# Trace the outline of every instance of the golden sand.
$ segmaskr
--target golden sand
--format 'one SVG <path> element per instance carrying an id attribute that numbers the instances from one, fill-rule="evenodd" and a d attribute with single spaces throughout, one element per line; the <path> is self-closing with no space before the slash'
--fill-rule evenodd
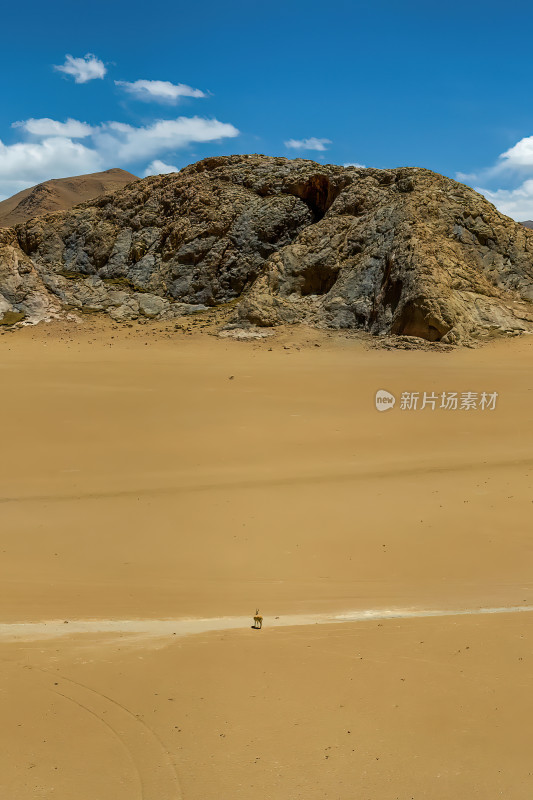
<path id="1" fill-rule="evenodd" d="M 92 319 L 74 330 L 55 323 L 0 336 L 0 412 L 1 625 L 55 621 L 65 627 L 124 619 L 124 628 L 36 639 L 26 636 L 2 644 L 0 796 L 16 800 L 53 796 L 75 800 L 268 800 L 330 798 L 374 800 L 531 798 L 530 770 L 531 613 L 391 618 L 288 627 L 267 624 L 279 617 L 338 615 L 369 610 L 460 610 L 533 605 L 531 525 L 533 505 L 532 340 L 527 338 L 446 353 L 370 350 L 360 339 L 297 328 L 256 342 L 233 341 L 153 323 L 124 328 Z M 499 392 L 495 410 L 374 410 L 376 389 L 393 392 Z M 136 621 L 234 617 L 251 620 L 257 606 L 266 618 L 262 632 L 240 627 L 180 637 L 166 628 L 157 636 L 127 630 Z"/>

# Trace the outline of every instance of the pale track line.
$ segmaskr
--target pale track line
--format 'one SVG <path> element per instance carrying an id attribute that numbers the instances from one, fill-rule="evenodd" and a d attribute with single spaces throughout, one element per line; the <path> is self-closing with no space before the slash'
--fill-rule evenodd
<path id="1" fill-rule="evenodd" d="M 68 626 L 57 620 L 45 622 L 17 623 L 0 623 L 0 641 L 27 641 L 58 638 L 68 635 L 86 634 L 90 635 L 114 634 L 140 638 L 161 638 L 173 635 L 182 636 L 220 631 L 251 628 L 251 616 L 241 617 L 193 618 L 183 619 L 135 619 L 123 620 L 111 619 L 81 620 L 69 620 Z M 383 620 L 427 618 L 524 613 L 533 611 L 533 606 L 481 607 L 466 609 L 419 609 L 415 608 L 391 609 L 361 609 L 340 614 L 314 614 L 288 615 L 264 618 L 264 626 L 269 628 L 288 627 Z M 108 641 L 115 641 L 114 637 L 109 637 Z"/>

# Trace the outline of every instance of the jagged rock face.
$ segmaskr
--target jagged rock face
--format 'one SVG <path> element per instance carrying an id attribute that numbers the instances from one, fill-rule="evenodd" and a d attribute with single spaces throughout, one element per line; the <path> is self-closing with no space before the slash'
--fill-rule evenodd
<path id="1" fill-rule="evenodd" d="M 299 321 L 336 328 L 362 328 L 373 333 L 417 336 L 432 341 L 456 342 L 493 331 L 510 332 L 533 329 L 533 233 L 497 212 L 485 199 L 467 187 L 423 169 L 374 170 L 320 165 L 310 161 L 256 156 L 235 156 L 203 160 L 174 175 L 151 177 L 64 213 L 37 218 L 0 234 L 0 315 L 3 301 L 11 313 L 30 313 L 40 295 L 40 313 L 54 313 L 65 305 L 91 311 L 107 310 L 115 319 L 168 316 L 235 301 L 234 323 L 264 326 Z"/>

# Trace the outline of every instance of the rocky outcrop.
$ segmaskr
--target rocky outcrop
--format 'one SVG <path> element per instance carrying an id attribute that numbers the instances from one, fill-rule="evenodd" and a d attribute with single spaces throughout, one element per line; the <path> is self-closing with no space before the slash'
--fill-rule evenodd
<path id="1" fill-rule="evenodd" d="M 40 217 L 0 233 L 0 307 L 11 313 L 24 313 L 31 320 L 73 308 L 88 312 L 106 311 L 117 320 L 146 316 L 159 319 L 233 302 L 233 325 L 271 327 L 281 323 L 301 322 L 334 328 L 360 328 L 378 335 L 412 336 L 451 344 L 485 335 L 533 330 L 533 233 L 501 214 L 473 189 L 423 169 L 380 170 L 317 164 L 311 161 L 257 156 L 232 156 L 206 159 L 172 175 L 150 177 L 64 213 Z"/>

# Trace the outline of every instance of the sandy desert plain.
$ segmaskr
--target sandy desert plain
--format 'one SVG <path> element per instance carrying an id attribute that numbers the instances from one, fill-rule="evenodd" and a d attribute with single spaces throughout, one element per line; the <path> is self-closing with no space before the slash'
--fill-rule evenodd
<path id="1" fill-rule="evenodd" d="M 163 323 L 118 325 L 88 316 L 83 325 L 45 324 L 0 335 L 1 484 L 0 683 L 0 797 L 6 800 L 446 800 L 529 800 L 533 795 L 533 540 L 532 337 L 498 341 L 481 348 L 441 352 L 372 350 L 364 339 L 298 327 L 258 341 L 233 341 Z M 393 391 L 499 392 L 495 410 L 374 410 L 374 394 L 381 388 Z M 257 606 L 265 617 L 262 631 L 249 628 Z"/>

